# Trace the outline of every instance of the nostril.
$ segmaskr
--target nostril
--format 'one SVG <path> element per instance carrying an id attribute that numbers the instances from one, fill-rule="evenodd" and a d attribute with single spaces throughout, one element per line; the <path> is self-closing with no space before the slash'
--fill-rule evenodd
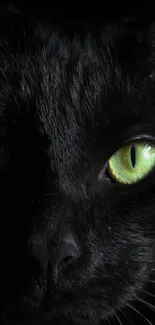
<path id="1" fill-rule="evenodd" d="M 66 257 L 59 262 L 58 264 L 58 268 L 60 269 L 68 265 L 74 261 L 75 259 L 76 258 L 72 256 L 68 256 Z"/>
<path id="2" fill-rule="evenodd" d="M 50 253 L 51 258 L 51 262 L 55 271 L 62 270 L 62 269 L 67 267 L 68 265 L 72 263 L 72 264 L 76 261 L 80 254 L 80 251 L 76 243 L 72 237 L 66 237 L 68 238 L 63 238 L 60 243 L 55 246 L 49 248 L 50 250 L 49 255 Z"/>
<path id="3" fill-rule="evenodd" d="M 72 238 L 66 238 L 64 239 L 63 239 L 59 248 L 59 252 L 58 265 L 60 267 L 65 266 L 72 262 L 73 260 L 77 259 L 77 258 L 79 254 L 79 250 L 75 242 Z"/>

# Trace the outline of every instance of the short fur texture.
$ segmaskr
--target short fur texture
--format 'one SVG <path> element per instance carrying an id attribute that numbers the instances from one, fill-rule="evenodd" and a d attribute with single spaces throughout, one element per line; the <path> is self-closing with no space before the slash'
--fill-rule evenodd
<path id="1" fill-rule="evenodd" d="M 148 137 L 151 141 L 155 141 L 155 49 L 153 29 L 146 28 L 145 31 L 114 22 L 92 25 L 88 23 L 82 24 L 78 22 L 67 23 L 45 22 L 11 8 L 0 11 L 0 137 L 2 146 L 7 146 L 11 157 L 9 164 L 0 175 L 0 191 L 1 221 L 0 234 L 1 246 L 0 308 L 0 324 L 65 325 L 73 324 L 80 325 L 103 325 L 108 320 L 113 324 L 129 324 L 131 319 L 135 324 L 154 324 L 152 307 L 148 304 L 154 304 L 155 285 L 153 281 L 155 254 L 154 248 L 155 236 L 155 169 L 144 180 L 132 186 L 122 186 L 105 179 L 99 180 L 98 175 L 112 154 L 126 142 L 138 137 L 144 139 Z M 61 258 L 66 237 L 74 243 L 75 251 L 71 250 L 66 259 Z"/>

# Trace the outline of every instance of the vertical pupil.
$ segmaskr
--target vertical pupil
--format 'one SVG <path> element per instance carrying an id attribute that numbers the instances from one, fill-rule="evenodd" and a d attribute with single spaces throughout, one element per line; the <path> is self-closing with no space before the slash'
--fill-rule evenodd
<path id="1" fill-rule="evenodd" d="M 133 169 L 135 167 L 136 161 L 136 157 L 135 146 L 133 146 L 135 145 L 131 146 L 131 162 Z"/>

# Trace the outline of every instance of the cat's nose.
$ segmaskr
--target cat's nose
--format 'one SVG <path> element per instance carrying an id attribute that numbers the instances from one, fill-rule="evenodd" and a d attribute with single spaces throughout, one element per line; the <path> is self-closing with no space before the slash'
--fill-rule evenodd
<path id="1" fill-rule="evenodd" d="M 71 264 L 73 264 L 77 259 L 80 255 L 80 251 L 78 246 L 72 236 L 68 236 L 64 238 L 56 245 L 50 245 L 49 250 L 49 254 L 51 262 L 52 268 L 54 270 L 55 274 L 58 274 L 59 271 L 62 270 Z"/>

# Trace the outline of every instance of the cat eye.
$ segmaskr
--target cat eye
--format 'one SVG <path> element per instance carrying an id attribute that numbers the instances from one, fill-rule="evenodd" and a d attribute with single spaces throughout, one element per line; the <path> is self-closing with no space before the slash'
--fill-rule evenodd
<path id="1" fill-rule="evenodd" d="M 2 172 L 8 164 L 10 159 L 10 154 L 7 147 L 5 146 L 0 146 L 0 172 Z"/>
<path id="2" fill-rule="evenodd" d="M 140 180 L 141 180 L 148 175 L 151 170 L 155 167 L 155 145 L 152 143 L 137 141 L 133 142 L 133 143 L 126 145 L 122 147 L 109 159 L 108 164 L 107 170 L 110 176 L 115 182 L 125 184 L 131 184 L 136 183 Z"/>

